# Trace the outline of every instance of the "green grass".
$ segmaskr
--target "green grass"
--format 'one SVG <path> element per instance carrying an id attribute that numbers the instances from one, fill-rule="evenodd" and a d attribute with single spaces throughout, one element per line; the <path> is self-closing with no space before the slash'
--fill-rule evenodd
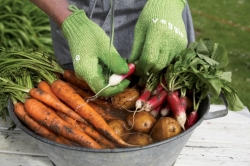
<path id="1" fill-rule="evenodd" d="M 195 29 L 196 33 L 196 40 L 199 40 L 201 38 L 209 38 L 215 42 L 219 43 L 225 46 L 228 51 L 229 62 L 227 70 L 232 71 L 232 85 L 237 92 L 239 97 L 245 106 L 250 107 L 249 97 L 250 85 L 249 86 L 250 80 L 250 24 L 249 19 L 250 1 L 246 0 L 188 0 L 191 11 L 193 19 Z"/>

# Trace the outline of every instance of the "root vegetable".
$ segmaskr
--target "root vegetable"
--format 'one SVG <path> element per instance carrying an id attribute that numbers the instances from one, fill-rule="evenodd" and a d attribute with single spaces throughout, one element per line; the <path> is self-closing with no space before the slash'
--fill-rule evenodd
<path id="1" fill-rule="evenodd" d="M 29 116 L 24 107 L 24 104 L 20 102 L 18 102 L 14 104 L 14 111 L 18 118 L 24 123 L 33 131 L 43 137 L 61 144 L 73 145 L 68 141 L 65 141 L 65 139 L 63 139 L 59 136 L 57 135 L 53 132 L 42 125 Z"/>
<path id="2" fill-rule="evenodd" d="M 177 96 L 176 91 L 172 91 L 174 92 L 169 92 L 166 98 L 171 110 L 179 124 L 180 124 L 183 130 L 185 130 L 185 127 L 184 127 L 186 120 L 187 116 L 186 118 L 186 112 L 183 106 L 180 101 L 179 97 Z"/>
<path id="3" fill-rule="evenodd" d="M 83 132 L 73 127 L 68 123 L 64 121 L 52 110 L 47 107 L 42 103 L 35 99 L 27 99 L 24 105 L 27 112 L 31 117 L 39 123 L 45 126 L 57 134 L 62 136 L 85 147 L 96 149 L 101 149 L 103 148 L 90 137 Z"/>
<path id="4" fill-rule="evenodd" d="M 143 146 L 148 145 L 154 143 L 153 139 L 148 135 L 147 134 L 139 133 L 131 133 L 125 141 L 128 143 L 134 144 L 139 146 Z"/>
<path id="5" fill-rule="evenodd" d="M 128 135 L 130 132 L 130 130 L 128 130 L 129 126 L 128 125 L 124 120 L 118 119 L 114 119 L 112 120 L 111 120 L 107 122 L 110 127 L 114 130 L 117 135 L 119 135 L 124 141 L 128 136 Z"/>
<path id="6" fill-rule="evenodd" d="M 198 118 L 198 114 L 196 110 L 193 111 L 188 115 L 187 120 L 185 124 L 185 129 L 187 129 L 191 127 L 197 122 Z"/>
<path id="7" fill-rule="evenodd" d="M 146 134 L 150 132 L 151 130 L 151 129 L 157 121 L 155 117 L 148 112 L 144 111 L 139 111 L 141 112 L 131 113 L 127 116 L 127 122 L 130 128 L 132 128 L 133 131 L 144 133 Z"/>
<path id="8" fill-rule="evenodd" d="M 138 90 L 134 88 L 126 88 L 124 91 L 116 95 L 111 98 L 112 105 L 116 108 L 123 109 L 127 109 L 134 108 L 135 106 L 135 104 L 140 95 L 139 90 Z"/>
<path id="9" fill-rule="evenodd" d="M 104 119 L 91 107 L 90 106 L 79 94 L 75 93 L 74 89 L 69 86 L 68 84 L 61 80 L 57 80 L 52 83 L 51 88 L 53 93 L 61 100 L 67 104 L 73 109 L 81 116 L 91 124 L 100 132 L 107 138 L 121 146 L 128 147 L 134 146 L 129 144 L 128 144 L 121 139 L 108 125 Z"/>
<path id="10" fill-rule="evenodd" d="M 152 129 L 151 135 L 153 139 L 158 140 L 156 141 L 161 141 L 175 136 L 181 133 L 182 131 L 180 124 L 174 119 L 169 117 L 163 117 L 159 119 Z"/>
<path id="11" fill-rule="evenodd" d="M 34 98 L 40 101 L 57 110 L 61 112 L 66 114 L 67 115 L 80 122 L 85 123 L 86 121 L 79 115 L 77 113 L 62 102 L 56 97 L 40 89 L 36 88 L 33 88 L 29 90 L 29 94 Z"/>
<path id="12" fill-rule="evenodd" d="M 166 99 L 167 95 L 168 95 L 167 91 L 163 90 L 161 92 L 151 97 L 145 104 L 143 108 L 144 110 L 149 112 L 150 111 L 162 105 Z"/>

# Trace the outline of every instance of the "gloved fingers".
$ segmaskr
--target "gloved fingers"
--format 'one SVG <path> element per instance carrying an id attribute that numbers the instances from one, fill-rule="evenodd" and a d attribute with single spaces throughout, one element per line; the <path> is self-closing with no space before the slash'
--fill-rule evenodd
<path id="1" fill-rule="evenodd" d="M 101 56 L 99 56 L 99 57 L 105 65 L 106 66 L 113 72 L 111 73 L 120 74 L 126 74 L 129 70 L 127 62 L 120 56 L 116 49 L 112 46 L 111 51 L 107 50 L 106 53 Z"/>
<path id="2" fill-rule="evenodd" d="M 150 70 L 155 66 L 158 61 L 159 57 L 159 44 L 160 44 L 159 40 L 153 40 L 148 37 L 145 43 L 143 50 L 139 59 L 136 64 L 136 70 L 135 74 L 139 75 L 140 76 L 144 75 L 148 75 Z"/>
<path id="3" fill-rule="evenodd" d="M 153 65 L 149 72 L 150 73 L 155 73 L 160 71 L 167 66 L 168 63 L 169 65 L 169 59 L 170 61 L 169 57 L 171 57 L 171 53 L 170 53 L 166 50 L 161 50 L 163 51 L 159 51 L 159 56 L 158 61 L 154 64 L 156 65 Z"/>
<path id="4" fill-rule="evenodd" d="M 128 60 L 129 63 L 132 63 L 138 60 L 141 55 L 141 54 L 143 50 L 144 45 L 146 36 L 147 27 L 146 27 L 141 24 L 137 22 L 135 29 L 134 36 L 134 43 L 133 43 L 131 55 Z"/>

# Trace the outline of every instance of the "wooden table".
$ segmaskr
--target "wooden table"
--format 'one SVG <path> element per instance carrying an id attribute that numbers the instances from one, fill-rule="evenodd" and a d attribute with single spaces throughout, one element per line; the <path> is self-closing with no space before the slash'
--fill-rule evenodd
<path id="1" fill-rule="evenodd" d="M 228 115 L 224 117 L 210 120 L 203 121 L 202 124 L 197 127 L 182 151 L 181 152 L 174 166 L 250 166 L 250 115 L 249 110 L 246 108 L 238 112 L 229 111 Z M 31 137 L 19 129 L 12 130 L 8 130 L 9 123 L 4 123 L 1 119 L 0 126 L 0 166 L 52 166 L 54 165 L 35 143 Z M 218 110 L 224 107 L 220 105 L 211 105 L 210 111 Z"/>

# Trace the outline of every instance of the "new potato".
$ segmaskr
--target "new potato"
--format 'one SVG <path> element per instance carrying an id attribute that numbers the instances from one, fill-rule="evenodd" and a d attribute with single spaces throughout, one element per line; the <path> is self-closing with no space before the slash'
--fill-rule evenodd
<path id="1" fill-rule="evenodd" d="M 130 128 L 132 127 L 132 130 L 138 132 L 147 134 L 150 133 L 150 132 L 152 128 L 155 124 L 157 121 L 157 119 L 152 115 L 148 112 L 144 111 L 141 111 L 134 114 L 135 113 L 130 113 L 127 117 L 127 123 Z"/>
<path id="2" fill-rule="evenodd" d="M 112 119 L 114 120 L 110 120 L 107 122 L 110 127 L 114 130 L 117 135 L 118 135 L 123 139 L 127 138 L 128 134 L 130 131 L 127 129 L 129 128 L 126 122 L 120 119 Z"/>
<path id="3" fill-rule="evenodd" d="M 123 109 L 128 109 L 133 108 L 135 107 L 135 103 L 138 98 L 139 98 L 140 94 L 139 90 L 138 90 L 134 88 L 126 88 L 124 91 L 116 95 L 111 98 L 112 105 L 116 108 Z"/>
<path id="4" fill-rule="evenodd" d="M 124 141 L 126 142 L 133 145 L 143 146 L 154 143 L 153 139 L 148 135 L 147 134 L 139 133 L 131 133 L 133 134 L 129 134 L 128 138 Z"/>
<path id="5" fill-rule="evenodd" d="M 153 139 L 158 140 L 156 141 L 161 141 L 172 137 L 177 135 L 181 133 L 182 131 L 180 124 L 174 119 L 170 117 L 163 117 L 159 119 L 152 129 L 151 135 Z"/>

